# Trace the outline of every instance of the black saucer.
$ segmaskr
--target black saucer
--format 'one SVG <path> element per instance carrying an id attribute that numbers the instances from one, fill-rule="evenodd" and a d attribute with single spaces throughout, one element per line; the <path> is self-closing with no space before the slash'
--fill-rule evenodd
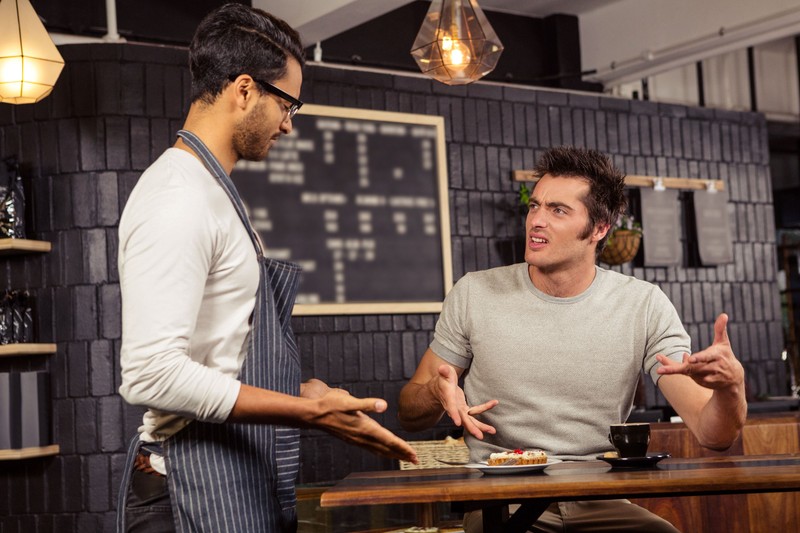
<path id="1" fill-rule="evenodd" d="M 612 457 L 607 457 L 603 455 L 599 455 L 595 458 L 606 462 L 615 468 L 641 468 L 654 466 L 663 459 L 670 457 L 670 454 L 665 452 L 652 452 L 643 457 L 632 457 L 628 458 Z"/>

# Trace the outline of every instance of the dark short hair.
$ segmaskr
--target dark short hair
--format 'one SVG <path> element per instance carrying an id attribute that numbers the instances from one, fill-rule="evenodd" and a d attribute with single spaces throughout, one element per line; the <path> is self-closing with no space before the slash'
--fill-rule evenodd
<path id="1" fill-rule="evenodd" d="M 565 146 L 548 149 L 539 159 L 534 169 L 534 174 L 538 179 L 547 174 L 556 177 L 582 178 L 589 183 L 589 194 L 582 200 L 589 213 L 589 222 L 580 238 L 587 239 L 598 224 L 608 224 L 613 227 L 619 217 L 627 208 L 627 199 L 624 192 L 624 174 L 616 168 L 607 156 L 595 150 Z M 601 252 L 611 231 L 598 243 L 597 253 Z"/>
<path id="2" fill-rule="evenodd" d="M 271 82 L 285 76 L 287 60 L 291 55 L 302 67 L 305 63 L 303 47 L 298 33 L 284 21 L 262 10 L 235 3 L 228 3 L 211 12 L 202 20 L 195 33 L 189 49 L 189 64 L 192 77 L 191 102 L 201 100 L 206 103 L 212 103 L 232 79 L 242 74 L 249 74 L 256 78 Z"/>

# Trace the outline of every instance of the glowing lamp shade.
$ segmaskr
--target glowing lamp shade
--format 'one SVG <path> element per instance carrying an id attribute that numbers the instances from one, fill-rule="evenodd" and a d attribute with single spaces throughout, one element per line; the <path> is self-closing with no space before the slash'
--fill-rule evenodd
<path id="1" fill-rule="evenodd" d="M 64 66 L 63 59 L 28 0 L 0 0 L 0 102 L 15 104 L 35 103 L 49 95 Z"/>
<path id="2" fill-rule="evenodd" d="M 450 85 L 462 85 L 471 83 L 483 77 L 494 69 L 503 50 L 502 44 L 475 0 L 433 0 L 412 47 L 411 53 L 420 69 L 425 74 L 443 83 Z"/>

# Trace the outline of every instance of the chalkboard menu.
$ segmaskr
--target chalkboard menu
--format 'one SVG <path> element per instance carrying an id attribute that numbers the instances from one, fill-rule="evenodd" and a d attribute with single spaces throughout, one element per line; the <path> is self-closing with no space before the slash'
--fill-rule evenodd
<path id="1" fill-rule="evenodd" d="M 440 312 L 443 298 L 452 285 L 449 218 L 443 117 L 405 114 L 323 106 L 307 105 L 292 119 L 293 132 L 280 138 L 264 161 L 240 161 L 231 175 L 247 207 L 251 219 L 264 244 L 267 256 L 297 263 L 304 269 L 294 315 Z"/>

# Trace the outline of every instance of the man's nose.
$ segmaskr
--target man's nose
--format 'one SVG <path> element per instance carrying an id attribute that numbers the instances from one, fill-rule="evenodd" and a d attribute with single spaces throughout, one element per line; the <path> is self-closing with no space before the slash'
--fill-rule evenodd
<path id="1" fill-rule="evenodd" d="M 541 227 L 546 226 L 547 222 L 545 214 L 542 209 L 534 210 L 530 209 L 528 216 L 530 225 L 537 227 Z"/>
<path id="2" fill-rule="evenodd" d="M 280 131 L 284 134 L 288 135 L 293 130 L 292 119 L 287 113 L 287 117 L 283 120 L 280 126 Z"/>

